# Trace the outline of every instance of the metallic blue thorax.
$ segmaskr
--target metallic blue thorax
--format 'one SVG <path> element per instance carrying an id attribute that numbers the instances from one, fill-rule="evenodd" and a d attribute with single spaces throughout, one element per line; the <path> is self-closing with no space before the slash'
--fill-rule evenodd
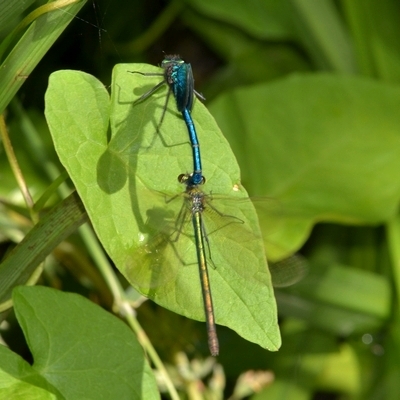
<path id="1" fill-rule="evenodd" d="M 181 113 L 185 109 L 190 111 L 192 110 L 194 94 L 194 80 L 192 72 L 191 65 L 183 62 L 183 60 L 169 59 L 165 59 L 162 64 L 162 65 L 165 70 L 165 78 L 174 95 L 178 109 Z"/>

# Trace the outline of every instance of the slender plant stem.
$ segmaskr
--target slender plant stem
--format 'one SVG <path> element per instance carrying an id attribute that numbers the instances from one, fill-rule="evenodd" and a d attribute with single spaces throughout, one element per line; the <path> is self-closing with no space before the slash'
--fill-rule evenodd
<path id="1" fill-rule="evenodd" d="M 33 200 L 21 170 L 17 159 L 12 146 L 8 133 L 5 121 L 4 114 L 0 114 L 0 136 L 3 142 L 4 147 L 7 157 L 16 180 L 19 187 L 23 196 L 27 207 L 31 215 L 32 220 L 34 223 L 38 221 L 38 216 L 33 212 L 34 204 Z"/>

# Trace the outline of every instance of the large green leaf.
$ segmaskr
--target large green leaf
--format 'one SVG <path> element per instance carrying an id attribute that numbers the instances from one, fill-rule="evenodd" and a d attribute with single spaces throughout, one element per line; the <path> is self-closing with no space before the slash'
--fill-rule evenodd
<path id="1" fill-rule="evenodd" d="M 268 248 L 267 254 L 273 258 L 279 258 L 298 249 L 306 239 L 313 224 L 318 221 L 359 224 L 380 224 L 396 214 L 400 195 L 400 115 L 397 111 L 400 100 L 400 89 L 362 78 L 320 74 L 322 75 L 297 75 L 269 84 L 263 84 L 233 90 L 221 96 L 209 106 L 233 148 L 240 164 L 244 183 L 252 195 L 273 197 L 281 203 L 281 213 L 278 218 L 263 220 L 264 213 L 260 207 L 261 229 L 268 233 L 270 224 L 275 225 L 275 230 L 269 238 L 275 245 Z"/>
<path id="2" fill-rule="evenodd" d="M 21 326 L 35 362 L 31 366 L 24 360 L 4 347 L 0 347 L 1 356 L 0 361 L 0 398 L 25 398 L 26 393 L 33 398 L 51 398 L 80 399 L 87 398 L 116 399 L 131 398 L 129 399 L 158 398 L 158 392 L 152 372 L 145 359 L 143 351 L 132 332 L 124 323 L 94 304 L 79 295 L 66 293 L 43 287 L 19 287 L 12 292 L 16 315 Z"/>
<path id="3" fill-rule="evenodd" d="M 46 97 L 46 115 L 58 154 L 74 182 L 99 237 L 113 261 L 135 288 L 161 305 L 176 312 L 198 320 L 204 320 L 204 315 L 194 241 L 190 223 L 171 236 L 184 200 L 181 195 L 185 189 L 177 180 L 178 175 L 193 170 L 192 156 L 185 125 L 172 98 L 159 134 L 156 133 L 166 99 L 166 87 L 144 101 L 133 105 L 134 101 L 163 78 L 132 74 L 127 71 L 140 71 L 160 73 L 160 69 L 146 65 L 119 64 L 114 68 L 111 102 L 105 89 L 95 78 L 79 72 L 61 71 L 52 75 Z M 204 190 L 213 193 L 210 217 L 205 216 L 214 267 L 209 270 L 217 323 L 228 326 L 247 339 L 275 351 L 280 345 L 275 302 L 256 213 L 240 182 L 239 168 L 229 146 L 211 116 L 200 102 L 196 101 L 193 114 L 201 144 L 202 158 L 207 181 Z M 107 134 L 109 114 L 111 121 L 111 134 Z M 223 196 L 230 197 L 224 202 Z"/>

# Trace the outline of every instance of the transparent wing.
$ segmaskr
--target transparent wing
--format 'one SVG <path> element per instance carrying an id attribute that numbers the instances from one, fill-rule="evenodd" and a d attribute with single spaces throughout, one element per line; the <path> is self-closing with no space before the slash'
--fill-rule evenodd
<path id="1" fill-rule="evenodd" d="M 295 284 L 300 281 L 308 274 L 309 268 L 306 259 L 302 256 L 298 254 L 295 254 L 287 258 L 277 262 L 269 262 L 269 267 L 271 274 L 272 282 L 274 287 L 279 288 L 290 286 Z"/>
<path id="2" fill-rule="evenodd" d="M 179 280 L 198 279 L 196 247 L 190 210 L 184 193 L 165 200 L 163 207 L 155 208 L 148 210 L 146 223 L 139 243 L 132 251 L 132 255 L 127 262 L 126 270 L 130 280 L 142 293 L 147 294 L 156 288 L 165 290 Z M 206 196 L 205 208 L 202 214 L 203 224 L 203 236 L 205 240 L 207 261 L 209 267 L 217 270 L 222 276 L 226 271 L 231 275 L 236 275 L 241 278 L 256 279 L 259 271 L 259 261 L 254 259 L 262 244 L 261 235 L 256 223 L 247 219 L 249 212 L 253 210 L 253 205 L 250 199 L 240 199 L 236 201 L 222 197 Z M 268 273 L 266 264 L 262 273 Z"/>

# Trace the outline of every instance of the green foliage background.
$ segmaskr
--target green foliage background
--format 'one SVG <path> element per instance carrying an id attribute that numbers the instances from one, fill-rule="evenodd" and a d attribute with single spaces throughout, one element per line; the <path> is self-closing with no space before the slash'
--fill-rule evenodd
<path id="1" fill-rule="evenodd" d="M 171 365 L 168 397 L 194 398 L 191 384 L 204 379 L 203 398 L 241 398 L 250 394 L 256 399 L 399 399 L 399 350 L 398 290 L 400 279 L 400 223 L 397 211 L 400 194 L 400 120 L 398 109 L 400 98 L 400 6 L 393 1 L 263 0 L 239 1 L 217 1 L 125 2 L 121 0 L 71 1 L 71 5 L 22 1 L 0 1 L 0 105 L 22 174 L 11 170 L 9 157 L 0 149 L 0 231 L 2 262 L 0 266 L 0 297 L 4 305 L 15 286 L 23 284 L 47 256 L 39 284 L 78 293 L 121 315 L 125 304 L 140 300 L 122 277 L 106 273 L 109 262 L 87 226 L 68 237 L 86 218 L 78 197 L 66 199 L 73 186 L 63 175 L 44 116 L 44 100 L 50 74 L 61 69 L 81 70 L 98 78 L 108 90 L 116 63 L 146 63 L 159 65 L 164 53 L 177 53 L 193 67 L 197 90 L 207 98 L 205 104 L 232 148 L 240 167 L 242 184 L 255 199 L 269 259 L 275 262 L 299 250 L 306 259 L 309 271 L 305 278 L 289 288 L 275 290 L 280 318 L 282 348 L 273 354 L 243 339 L 227 328 L 219 327 L 221 349 L 218 364 L 202 359 L 208 355 L 203 324 L 187 319 L 146 302 L 138 309 L 139 320 L 165 364 Z M 15 314 L 1 314 L 9 327 L 0 332 L 12 351 L 2 346 L 0 395 L 38 396 L 53 398 L 78 398 L 67 390 L 73 386 L 98 398 L 154 398 L 165 386 L 157 386 L 134 335 L 110 316 L 84 299 L 42 287 L 14 289 Z M 53 382 L 42 365 L 52 365 L 55 372 L 74 367 L 58 364 L 63 347 L 77 344 L 88 351 L 87 357 L 76 356 L 84 364 L 76 366 L 76 374 L 61 374 Z M 139 364 L 127 364 L 108 381 L 96 374 L 88 360 L 111 343 L 116 349 L 98 360 L 105 370 L 115 372 L 123 355 L 132 354 Z M 14 176 L 23 176 L 36 205 L 25 205 Z M 78 327 L 85 323 L 74 306 L 93 316 L 87 329 L 93 348 L 83 340 Z M 218 158 L 209 144 L 210 138 L 205 131 L 200 140 L 205 157 L 217 164 Z M 49 345 L 35 346 L 42 338 L 41 326 L 54 342 L 56 355 L 47 353 Z M 260 198 L 276 199 L 280 210 L 268 214 Z M 176 351 L 185 351 L 200 367 L 176 357 Z M 66 127 L 66 145 L 74 149 L 74 132 Z M 105 330 L 123 338 L 102 342 Z M 134 375 L 135 389 L 121 383 Z M 204 171 L 211 184 L 213 175 L 204 160 Z M 190 370 L 190 377 L 183 375 L 177 364 Z M 72 314 L 69 318 L 56 318 L 67 310 Z M 121 392 L 106 391 L 98 382 Z M 54 212 L 41 213 L 44 204 Z M 69 335 L 56 340 L 68 328 Z M 90 376 L 91 385 L 81 382 Z M 125 315 L 131 328 L 135 324 Z M 2 140 L 7 148 L 2 126 Z"/>

